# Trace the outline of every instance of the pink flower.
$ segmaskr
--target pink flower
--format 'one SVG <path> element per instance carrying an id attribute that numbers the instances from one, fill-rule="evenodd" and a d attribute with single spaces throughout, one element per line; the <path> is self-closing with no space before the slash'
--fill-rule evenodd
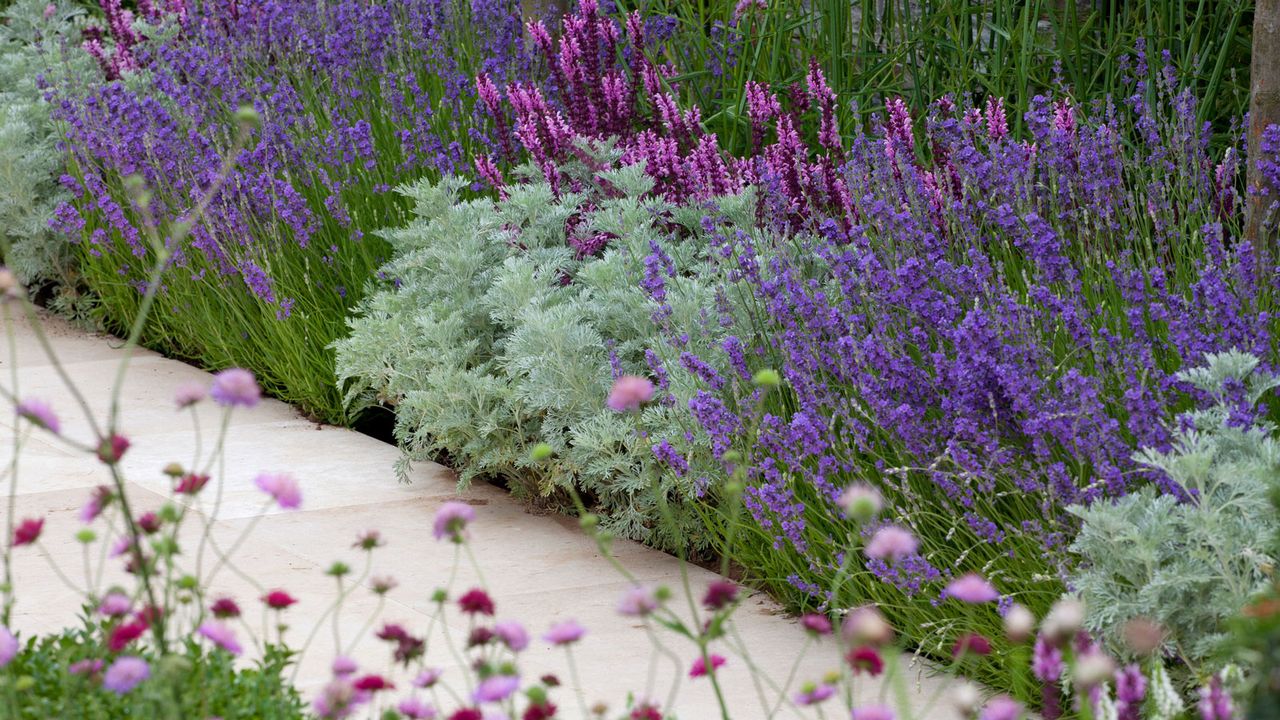
<path id="1" fill-rule="evenodd" d="M 50 405 L 40 400 L 30 398 L 17 403 L 15 410 L 19 416 L 44 429 L 56 435 L 60 433 L 60 422 Z"/>
<path id="2" fill-rule="evenodd" d="M 109 593 L 100 603 L 97 610 L 100 614 L 110 617 L 118 617 L 126 615 L 130 613 L 132 609 L 132 602 L 130 598 L 121 593 Z"/>
<path id="3" fill-rule="evenodd" d="M 20 643 L 10 630 L 6 627 L 0 624 L 0 668 L 9 664 L 16 656 L 20 648 Z"/>
<path id="4" fill-rule="evenodd" d="M 118 463 L 131 445 L 130 441 L 125 437 L 121 435 L 113 433 L 108 437 L 101 440 L 97 449 L 97 456 L 102 463 L 109 465 L 114 465 Z"/>
<path id="5" fill-rule="evenodd" d="M 119 557 L 123 555 L 131 549 L 131 541 L 129 536 L 125 535 L 118 538 L 113 544 L 110 550 L 109 554 L 111 558 Z"/>
<path id="6" fill-rule="evenodd" d="M 801 624 L 805 630 L 815 635 L 826 635 L 831 633 L 833 628 L 831 621 L 825 616 L 820 614 L 810 613 L 801 617 Z"/>
<path id="7" fill-rule="evenodd" d="M 366 692 L 358 691 L 351 682 L 343 678 L 335 678 L 323 688 L 312 704 L 312 708 L 319 717 L 328 720 L 349 717 L 359 706 L 368 701 L 370 694 Z"/>
<path id="8" fill-rule="evenodd" d="M 1023 706 L 1009 697 L 1001 695 L 991 700 L 981 714 L 980 720 L 1019 720 L 1023 714 Z"/>
<path id="9" fill-rule="evenodd" d="M 879 514 L 883 507 L 883 497 L 877 489 L 865 483 L 855 483 L 844 490 L 837 500 L 837 504 L 852 518 L 860 522 L 866 522 Z"/>
<path id="10" fill-rule="evenodd" d="M 555 645 L 568 645 L 578 641 L 586 634 L 586 630 L 578 623 L 575 620 L 571 619 L 553 625 L 543 637 L 547 641 Z"/>
<path id="11" fill-rule="evenodd" d="M 252 407 L 258 403 L 261 397 L 261 390 L 251 372 L 241 368 L 231 368 L 215 374 L 209 393 L 215 402 L 226 407 L 240 406 L 247 407 Z"/>
<path id="12" fill-rule="evenodd" d="M 355 661 L 351 657 L 341 655 L 334 658 L 331 668 L 333 675 L 337 677 L 346 677 L 355 673 L 358 667 Z"/>
<path id="13" fill-rule="evenodd" d="M 918 541 L 912 533 L 898 526 L 888 525 L 877 530 L 864 548 L 865 555 L 870 558 L 885 561 L 892 561 L 896 562 L 916 553 L 919 545 Z"/>
<path id="14" fill-rule="evenodd" d="M 71 663 L 68 667 L 69 674 L 78 675 L 95 675 L 102 671 L 105 664 L 103 660 L 99 659 L 86 659 Z"/>
<path id="15" fill-rule="evenodd" d="M 403 700 L 396 706 L 399 713 L 410 720 L 430 720 L 436 717 L 436 710 L 429 704 L 415 697 L 411 697 Z"/>
<path id="16" fill-rule="evenodd" d="M 263 602 L 273 609 L 282 611 L 298 601 L 285 591 L 277 589 L 268 593 L 261 598 Z"/>
<path id="17" fill-rule="evenodd" d="M 380 675 L 374 674 L 371 674 L 360 677 L 354 681 L 354 687 L 358 690 L 370 692 L 376 692 L 386 690 L 391 690 L 395 688 L 393 683 Z"/>
<path id="18" fill-rule="evenodd" d="M 90 500 L 82 509 L 79 516 L 80 520 L 84 523 L 90 523 L 94 521 L 108 505 L 114 497 L 112 490 L 108 486 L 100 485 L 95 490 Z"/>
<path id="19" fill-rule="evenodd" d="M 984 656 L 989 655 L 992 649 L 990 642 L 985 636 L 977 633 L 968 632 L 960 635 L 953 645 L 952 652 L 953 658 L 959 659 L 967 655 Z"/>
<path id="20" fill-rule="evenodd" d="M 438 668 L 430 668 L 424 670 L 416 676 L 412 682 L 414 686 L 425 689 L 432 687 L 438 682 L 444 672 Z"/>
<path id="21" fill-rule="evenodd" d="M 474 702 L 479 703 L 500 702 L 513 694 L 519 688 L 519 677 L 512 675 L 494 675 L 480 682 L 473 694 Z"/>
<path id="22" fill-rule="evenodd" d="M 803 687 L 795 697 L 796 704 L 803 706 L 815 705 L 824 701 L 832 697 L 835 693 L 835 687 L 826 683 L 817 685 L 809 684 Z"/>
<path id="23" fill-rule="evenodd" d="M 944 591 L 946 595 L 970 604 L 979 604 L 993 601 L 999 599 L 999 593 L 987 580 L 977 573 L 968 573 L 950 582 Z"/>
<path id="24" fill-rule="evenodd" d="M 242 648 L 236 639 L 233 630 L 226 625 L 212 621 L 206 621 L 197 628 L 198 633 L 212 642 L 218 647 L 237 657 L 242 652 Z"/>
<path id="25" fill-rule="evenodd" d="M 28 518 L 22 520 L 14 530 L 13 547 L 28 545 L 35 543 L 41 534 L 44 522 L 43 518 L 36 519 Z"/>
<path id="26" fill-rule="evenodd" d="M 255 483 L 258 488 L 272 497 L 282 509 L 295 509 L 301 506 L 301 493 L 298 483 L 292 476 L 285 474 L 274 474 L 264 473 L 257 476 Z"/>
<path id="27" fill-rule="evenodd" d="M 705 659 L 699 655 L 694 661 L 689 672 L 689 677 L 694 678 L 707 676 L 709 673 Z M 717 669 L 723 666 L 727 662 L 725 658 L 717 654 L 709 655 L 711 668 L 709 672 L 713 673 Z"/>
<path id="28" fill-rule="evenodd" d="M 239 617 L 241 613 L 239 606 L 232 598 L 224 597 L 216 600 L 210 607 L 210 612 L 217 618 L 222 619 Z"/>
<path id="29" fill-rule="evenodd" d="M 179 409 L 184 409 L 199 402 L 205 398 L 207 394 L 206 386 L 202 383 L 192 381 L 183 383 L 175 390 L 174 397 L 175 403 Z"/>
<path id="30" fill-rule="evenodd" d="M 179 494 L 195 495 L 200 492 L 210 480 L 210 476 L 191 473 L 188 473 L 180 478 L 175 486 L 174 491 Z"/>
<path id="31" fill-rule="evenodd" d="M 529 638 L 528 634 L 522 625 L 515 621 L 505 621 L 494 624 L 493 633 L 513 652 L 520 652 L 527 648 L 529 643 Z"/>
<path id="32" fill-rule="evenodd" d="M 108 647 L 113 652 L 118 652 L 143 635 L 149 627 L 147 621 L 137 620 L 119 625 L 113 629 L 108 641 Z"/>
<path id="33" fill-rule="evenodd" d="M 120 695 L 126 694 L 147 679 L 150 675 L 150 668 L 146 661 L 140 658 L 131 656 L 123 656 L 116 659 L 104 674 L 102 682 L 103 687 L 110 691 Z"/>
<path id="34" fill-rule="evenodd" d="M 738 586 L 727 580 L 716 580 L 710 584 L 702 600 L 703 604 L 708 610 L 719 611 L 730 605 L 736 600 L 738 592 Z"/>
<path id="35" fill-rule="evenodd" d="M 875 648 L 868 646 L 861 646 L 850 651 L 846 656 L 846 660 L 850 666 L 854 675 L 864 672 L 872 677 L 878 676 L 884 670 L 884 663 L 879 653 Z"/>
<path id="36" fill-rule="evenodd" d="M 471 506 L 465 503 L 454 501 L 450 501 L 443 504 L 436 513 L 434 520 L 433 534 L 438 541 L 447 538 L 456 543 L 462 543 L 468 536 L 466 529 L 467 525 L 475 520 L 475 511 Z"/>
<path id="37" fill-rule="evenodd" d="M 652 400 L 654 393 L 654 387 L 651 381 L 645 378 L 629 375 L 623 375 L 615 381 L 606 401 L 606 405 L 611 409 L 619 412 L 639 409 L 641 405 Z"/>
<path id="38" fill-rule="evenodd" d="M 851 720 L 895 720 L 895 715 L 891 709 L 882 705 L 871 705 L 853 709 L 851 717 Z"/>
<path id="39" fill-rule="evenodd" d="M 621 615 L 631 617 L 644 617 L 651 613 L 659 607 L 659 601 L 653 589 L 645 586 L 636 585 L 625 591 L 618 605 L 618 611 Z"/>

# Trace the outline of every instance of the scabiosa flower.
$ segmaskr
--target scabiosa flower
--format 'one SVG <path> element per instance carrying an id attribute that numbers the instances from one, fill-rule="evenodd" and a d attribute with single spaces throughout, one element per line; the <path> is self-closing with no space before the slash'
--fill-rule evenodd
<path id="1" fill-rule="evenodd" d="M 1003 617 L 1003 624 L 1006 636 L 1011 642 L 1022 643 L 1031 637 L 1035 630 L 1036 624 L 1036 619 L 1033 613 L 1023 605 L 1014 603 L 1006 612 Z"/>
<path id="2" fill-rule="evenodd" d="M 999 593 L 987 580 L 977 573 L 968 573 L 950 582 L 944 591 L 945 595 L 972 604 L 979 604 L 993 601 L 999 598 Z"/>
<path id="3" fill-rule="evenodd" d="M 477 703 L 485 703 L 500 702 L 511 696 L 519 688 L 519 677 L 512 675 L 494 675 L 480 682 L 473 693 L 473 701 Z"/>
<path id="4" fill-rule="evenodd" d="M 489 595 L 482 589 L 478 588 L 473 588 L 465 593 L 458 599 L 458 603 L 463 613 L 475 615 L 479 614 L 484 615 L 493 616 L 495 611 L 495 607 L 493 602 Z"/>
<path id="5" fill-rule="evenodd" d="M 843 639 L 850 645 L 868 645 L 874 647 L 884 646 L 893 640 L 893 629 L 877 607 L 868 605 L 855 608 L 848 613 L 842 625 L 841 631 Z"/>
<path id="6" fill-rule="evenodd" d="M 1084 620 L 1084 604 L 1074 598 L 1063 598 L 1054 604 L 1042 623 L 1042 636 L 1057 644 L 1065 642 L 1075 637 L 1082 627 Z"/>
<path id="7" fill-rule="evenodd" d="M 374 593 L 378 595 L 385 595 L 398 586 L 398 581 L 389 576 L 375 576 L 371 581 L 371 588 Z"/>
<path id="8" fill-rule="evenodd" d="M 884 670 L 884 663 L 878 650 L 870 646 L 860 646 L 852 650 L 846 655 L 846 659 L 854 674 L 865 673 L 873 677 L 877 676 Z"/>
<path id="9" fill-rule="evenodd" d="M 113 433 L 108 437 L 101 440 L 96 451 L 98 459 L 105 464 L 110 465 L 117 464 L 131 445 L 130 441 L 125 437 L 121 435 Z"/>
<path id="10" fill-rule="evenodd" d="M 719 611 L 732 604 L 737 598 L 739 590 L 738 585 L 726 580 L 716 580 L 710 584 L 703 598 L 702 603 L 708 610 Z"/>
<path id="11" fill-rule="evenodd" d="M 161 528 L 162 522 L 155 512 L 149 511 L 136 519 L 136 523 L 142 532 L 149 535 L 158 532 Z"/>
<path id="12" fill-rule="evenodd" d="M 44 518 L 33 519 L 32 517 L 21 520 L 14 530 L 14 535 L 12 544 L 14 547 L 30 545 L 37 541 L 42 532 L 44 522 Z"/>
<path id="13" fill-rule="evenodd" d="M 416 687 L 425 689 L 433 687 L 439 680 L 442 676 L 443 672 L 440 668 L 428 668 L 419 673 L 413 680 L 412 684 Z"/>
<path id="14" fill-rule="evenodd" d="M 651 401 L 654 395 L 654 387 L 651 381 L 646 378 L 630 375 L 624 375 L 616 379 L 606 401 L 607 408 L 620 412 L 637 410 L 643 404 Z"/>
<path id="15" fill-rule="evenodd" d="M 586 633 L 586 629 L 581 626 L 576 620 L 570 619 L 559 623 L 554 624 L 543 637 L 547 641 L 555 645 L 568 645 L 579 641 Z"/>
<path id="16" fill-rule="evenodd" d="M 794 699 L 797 705 L 806 706 L 818 704 L 832 697 L 835 693 L 835 687 L 827 683 L 818 684 L 810 683 L 806 683 L 794 697 Z"/>
<path id="17" fill-rule="evenodd" d="M 252 372 L 241 368 L 231 368 L 215 374 L 209 394 L 215 402 L 225 407 L 243 406 L 247 408 L 255 406 L 261 399 L 261 391 Z"/>
<path id="18" fill-rule="evenodd" d="M 895 715 L 891 709 L 882 705 L 871 705 L 852 709 L 851 720 L 895 720 Z"/>
<path id="19" fill-rule="evenodd" d="M 105 665 L 103 660 L 94 658 L 82 660 L 71 663 L 68 667 L 68 673 L 74 675 L 86 675 L 95 676 L 100 673 Z"/>
<path id="20" fill-rule="evenodd" d="M 801 617 L 801 624 L 806 631 L 816 636 L 827 635 L 831 634 L 833 627 L 830 619 L 824 615 L 813 613 L 809 613 Z"/>
<path id="21" fill-rule="evenodd" d="M 16 403 L 15 409 L 18 416 L 24 418 L 38 427 L 42 428 L 56 435 L 60 433 L 60 421 L 50 405 L 38 399 L 30 398 Z"/>
<path id="22" fill-rule="evenodd" d="M 239 617 L 241 613 L 239 606 L 234 600 L 228 597 L 223 597 L 214 601 L 210 607 L 210 611 L 216 618 L 223 619 Z"/>
<path id="23" fill-rule="evenodd" d="M 197 633 L 213 642 L 218 647 L 233 655 L 237 656 L 241 654 L 242 648 L 235 637 L 234 631 L 226 625 L 218 622 L 206 621 L 199 626 Z"/>
<path id="24" fill-rule="evenodd" d="M 725 665 L 727 661 L 723 656 L 714 653 L 709 655 L 710 668 L 708 668 L 707 659 L 701 656 L 697 657 L 694 661 L 688 674 L 690 678 L 694 678 L 703 677 L 713 673 L 719 668 Z"/>
<path id="25" fill-rule="evenodd" d="M 434 519 L 433 534 L 437 540 L 448 539 L 453 542 L 460 543 L 466 540 L 469 536 L 466 531 L 467 525 L 475 520 L 475 511 L 470 505 L 455 501 L 450 501 L 443 504 L 437 512 Z"/>
<path id="26" fill-rule="evenodd" d="M 521 652 L 529 646 L 529 636 L 525 629 L 518 621 L 503 621 L 495 624 L 492 631 L 512 652 Z"/>
<path id="27" fill-rule="evenodd" d="M 449 716 L 448 720 L 486 720 L 483 714 L 479 709 L 471 708 L 461 708 Z"/>
<path id="28" fill-rule="evenodd" d="M 347 677 L 357 672 L 358 666 L 355 660 L 345 655 L 340 655 L 334 658 L 331 667 L 332 674 L 336 677 Z"/>
<path id="29" fill-rule="evenodd" d="M 359 535 L 353 547 L 368 551 L 378 548 L 385 544 L 379 531 L 375 530 L 368 530 Z"/>
<path id="30" fill-rule="evenodd" d="M 653 588 L 639 585 L 635 585 L 625 590 L 618 604 L 618 611 L 621 615 L 631 617 L 644 617 L 656 610 L 660 604 L 657 594 Z"/>
<path id="31" fill-rule="evenodd" d="M 96 487 L 89 501 L 82 509 L 79 515 L 80 520 L 84 523 L 92 523 L 110 503 L 114 498 L 114 494 L 110 487 L 103 485 Z"/>
<path id="32" fill-rule="evenodd" d="M 1140 710 L 1146 697 L 1147 682 L 1140 666 L 1136 664 L 1131 664 L 1116 672 L 1114 680 L 1115 682 L 1118 720 L 1139 720 Z"/>
<path id="33" fill-rule="evenodd" d="M 349 717 L 359 706 L 368 701 L 370 693 L 357 690 L 351 682 L 344 678 L 335 678 L 327 684 L 313 701 L 312 708 L 318 716 L 327 720 Z"/>
<path id="34" fill-rule="evenodd" d="M 200 492 L 211 479 L 208 475 L 189 473 L 182 476 L 177 482 L 174 488 L 174 492 L 178 494 L 194 495 Z"/>
<path id="35" fill-rule="evenodd" d="M 1018 720 L 1022 717 L 1024 710 L 1023 706 L 1008 696 L 1001 695 L 994 698 L 990 701 L 980 716 L 980 720 Z"/>
<path id="36" fill-rule="evenodd" d="M 108 690 L 119 695 L 127 694 L 147 679 L 150 675 L 150 668 L 146 661 L 140 658 L 132 656 L 123 656 L 116 659 L 103 675 L 102 686 Z"/>
<path id="37" fill-rule="evenodd" d="M 414 697 L 410 697 L 400 701 L 396 707 L 397 711 L 402 715 L 410 720 L 431 720 L 437 716 L 435 708 L 421 699 Z"/>
<path id="38" fill-rule="evenodd" d="M 1095 649 L 1081 654 L 1076 659 L 1074 669 L 1074 680 L 1077 686 L 1083 688 L 1092 688 L 1111 679 L 1116 671 L 1115 662 L 1103 652 Z"/>
<path id="39" fill-rule="evenodd" d="M 883 508 L 883 499 L 879 490 L 865 483 L 855 483 L 844 490 L 836 502 L 850 518 L 858 522 L 868 522 L 879 514 Z"/>
<path id="40" fill-rule="evenodd" d="M 118 625 L 112 631 L 108 641 L 108 647 L 113 652 L 118 652 L 143 635 L 148 628 L 148 623 L 141 621 L 133 621 Z"/>
<path id="41" fill-rule="evenodd" d="M 1049 685 L 1056 684 L 1061 677 L 1063 666 L 1063 656 L 1059 649 L 1047 641 L 1045 637 L 1041 636 L 1037 640 L 1034 647 L 1032 666 L 1033 673 L 1038 680 Z"/>
<path id="42" fill-rule="evenodd" d="M 284 610 L 298 601 L 285 591 L 278 589 L 269 592 L 260 599 L 272 609 L 279 610 Z"/>
<path id="43" fill-rule="evenodd" d="M 888 525 L 878 529 L 864 548 L 864 552 L 869 558 L 887 561 L 899 561 L 917 552 L 919 545 L 917 538 L 910 532 L 898 526 Z"/>
<path id="44" fill-rule="evenodd" d="M 287 474 L 276 474 L 264 473 L 257 476 L 254 482 L 258 488 L 272 497 L 282 509 L 295 509 L 301 506 L 301 493 L 297 480 Z"/>
<path id="45" fill-rule="evenodd" d="M 7 627 L 0 625 L 0 668 L 9 664 L 16 656 L 20 648 L 20 644 L 16 637 Z"/>
<path id="46" fill-rule="evenodd" d="M 129 614 L 132 610 L 132 602 L 130 598 L 122 593 L 113 592 L 106 595 L 99 604 L 97 612 L 105 616 L 112 617 L 119 617 Z"/>
<path id="47" fill-rule="evenodd" d="M 175 390 L 174 397 L 174 401 L 178 409 L 185 409 L 203 400 L 207 394 L 207 390 L 204 384 L 199 382 L 189 381 L 178 386 Z"/>
<path id="48" fill-rule="evenodd" d="M 981 634 L 969 632 L 960 635 L 955 642 L 952 649 L 952 657 L 958 659 L 971 655 L 982 656 L 989 655 L 992 649 L 989 640 Z"/>
<path id="49" fill-rule="evenodd" d="M 664 720 L 664 716 L 658 706 L 651 702 L 642 702 L 629 714 L 629 720 Z"/>

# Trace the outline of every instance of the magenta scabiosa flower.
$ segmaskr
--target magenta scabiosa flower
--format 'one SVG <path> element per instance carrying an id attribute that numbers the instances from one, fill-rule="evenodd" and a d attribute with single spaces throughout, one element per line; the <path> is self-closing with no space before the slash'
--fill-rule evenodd
<path id="1" fill-rule="evenodd" d="M 480 588 L 473 588 L 458 598 L 459 607 L 464 614 L 493 616 L 495 609 L 494 603 L 486 591 Z"/>
<path id="2" fill-rule="evenodd" d="M 235 656 L 241 655 L 242 648 L 236 638 L 233 630 L 227 625 L 213 621 L 206 621 L 199 626 L 197 633 L 209 640 L 217 647 Z"/>
<path id="3" fill-rule="evenodd" d="M 543 636 L 545 640 L 555 645 L 568 645 L 579 641 L 586 633 L 586 629 L 581 626 L 576 620 L 570 619 L 552 625 L 548 632 Z"/>
<path id="4" fill-rule="evenodd" d="M 261 490 L 271 496 L 282 509 L 295 509 L 301 506 L 301 493 L 298 481 L 288 474 L 280 474 L 262 473 L 255 478 L 255 485 Z"/>
<path id="5" fill-rule="evenodd" d="M 727 660 L 722 655 L 712 653 L 706 658 L 700 656 L 695 659 L 688 674 L 690 678 L 705 677 L 726 664 Z"/>
<path id="6" fill-rule="evenodd" d="M 30 545 L 36 542 L 41 535 L 44 523 L 44 518 L 25 518 L 19 522 L 13 533 L 13 539 L 12 544 L 14 547 Z"/>

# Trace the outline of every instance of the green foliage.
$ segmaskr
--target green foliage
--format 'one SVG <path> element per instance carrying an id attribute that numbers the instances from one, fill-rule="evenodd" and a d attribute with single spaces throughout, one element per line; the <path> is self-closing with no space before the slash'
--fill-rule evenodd
<path id="1" fill-rule="evenodd" d="M 79 29 L 76 22 L 84 10 L 55 6 L 55 11 L 46 16 L 46 0 L 19 0 L 0 14 L 0 261 L 9 266 L 25 284 L 35 286 L 54 285 L 53 307 L 77 316 L 87 310 L 87 302 L 79 292 L 77 275 L 69 246 L 48 228 L 48 222 L 58 204 L 69 197 L 56 180 L 64 165 L 63 155 L 55 147 L 57 131 L 37 79 L 42 73 L 75 73 L 86 69 L 91 61 L 85 53 L 63 53 Z"/>
<path id="2" fill-rule="evenodd" d="M 228 720 L 289 720 L 304 718 L 301 695 L 282 677 L 291 660 L 287 652 L 271 646 L 265 658 L 251 667 L 237 668 L 230 653 L 205 651 L 193 640 L 189 640 L 181 652 L 158 659 L 144 655 L 152 667 L 152 677 L 126 696 L 120 696 L 102 688 L 97 677 L 67 671 L 72 662 L 91 659 L 101 650 L 91 631 L 83 629 L 31 638 L 11 663 L 0 670 L 0 716 L 14 720 L 46 720 L 53 718 L 96 720 L 159 720 L 218 717 Z"/>
<path id="3" fill-rule="evenodd" d="M 1136 456 L 1139 461 L 1162 472 L 1192 495 L 1193 501 L 1181 502 L 1172 495 L 1159 495 L 1150 486 L 1114 502 L 1070 509 L 1084 521 L 1072 548 L 1083 562 L 1070 584 L 1078 590 L 1088 608 L 1087 627 L 1119 652 L 1123 625 L 1134 617 L 1147 617 L 1162 624 L 1173 652 L 1195 667 L 1211 659 L 1223 647 L 1227 622 L 1241 611 L 1249 599 L 1267 586 L 1266 570 L 1273 565 L 1269 544 L 1277 528 L 1276 515 L 1266 496 L 1280 479 L 1280 445 L 1274 437 L 1276 425 L 1265 420 L 1244 429 L 1232 420 L 1242 401 L 1252 408 L 1280 383 L 1280 378 L 1256 371 L 1258 358 L 1237 351 L 1207 356 L 1207 365 L 1180 373 L 1179 377 L 1215 400 L 1214 406 L 1189 413 L 1186 426 L 1176 430 L 1170 452 L 1146 448 Z"/>
<path id="4" fill-rule="evenodd" d="M 447 453 L 461 470 L 461 484 L 482 477 L 501 479 L 526 498 L 562 499 L 570 486 L 597 502 L 609 531 L 665 547 L 705 545 L 704 530 L 684 516 L 673 526 L 660 522 L 658 495 L 687 500 L 697 495 L 698 462 L 710 469 L 710 453 L 686 439 L 684 405 L 697 389 L 684 373 L 674 373 L 668 401 L 652 403 L 637 413 L 616 413 L 603 405 L 612 383 L 611 353 L 623 374 L 650 375 L 644 351 L 651 348 L 665 363 L 676 363 L 680 352 L 664 345 L 651 315 L 657 306 L 640 286 L 644 258 L 656 246 L 672 258 L 677 276 L 668 283 L 669 327 L 682 328 L 704 346 L 687 348 L 714 358 L 715 331 L 704 332 L 706 308 L 715 307 L 714 289 L 697 270 L 708 262 L 698 211 L 678 208 L 649 194 L 653 184 L 637 165 L 591 175 L 578 170 L 582 191 L 558 195 L 541 179 L 509 187 L 505 199 L 460 199 L 464 181 L 421 182 L 399 190 L 413 201 L 415 217 L 407 226 L 384 233 L 398 255 L 382 272 L 396 281 L 373 292 L 350 323 L 351 337 L 336 343 L 338 374 L 353 410 L 385 402 L 396 406 L 396 436 L 412 459 Z M 650 447 L 664 438 L 696 466 L 681 477 L 658 464 Z M 605 234 L 610 238 L 602 253 L 581 255 L 570 244 L 570 237 Z M 726 226 L 750 228 L 750 202 L 741 202 Z M 531 450 L 542 442 L 550 446 L 555 457 L 540 463 L 530 459 Z"/>

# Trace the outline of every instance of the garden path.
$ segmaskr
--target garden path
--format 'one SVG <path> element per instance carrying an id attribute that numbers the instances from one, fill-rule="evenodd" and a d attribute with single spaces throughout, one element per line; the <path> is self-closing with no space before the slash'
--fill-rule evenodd
<path id="1" fill-rule="evenodd" d="M 286 613 L 291 643 L 300 643 L 321 618 L 338 590 L 323 570 L 339 558 L 362 570 L 361 552 L 351 547 L 358 533 L 377 528 L 388 543 L 372 555 L 373 575 L 391 575 L 400 583 L 381 606 L 367 587 L 353 593 L 340 620 L 346 643 L 373 613 L 421 633 L 434 611 L 428 596 L 448 581 L 454 547 L 431 537 L 432 515 L 444 501 L 459 498 L 475 506 L 478 517 L 472 528 L 474 550 L 498 607 L 497 618 L 524 621 L 536 638 L 522 660 L 526 671 L 553 672 L 570 684 L 566 657 L 539 637 L 551 623 L 574 617 L 590 630 L 575 652 L 588 702 L 607 701 L 617 713 L 630 690 L 643 696 L 652 644 L 639 625 L 615 614 L 617 599 L 627 585 L 570 518 L 535 514 L 500 489 L 480 484 L 458 494 L 453 473 L 434 463 L 415 463 L 409 484 L 398 483 L 391 467 L 400 455 L 395 447 L 350 430 L 315 424 L 282 402 L 267 399 L 254 408 L 233 413 L 226 442 L 225 495 L 211 534 L 226 546 L 247 529 L 248 539 L 236 555 L 240 574 L 223 571 L 212 586 L 250 608 L 264 589 L 284 588 L 301 601 Z M 30 436 L 22 453 L 15 504 L 18 517 L 47 517 L 40 548 L 16 552 L 15 578 L 19 593 L 13 628 L 21 633 L 53 632 L 75 622 L 81 595 L 58 580 L 48 561 L 58 563 L 73 584 L 84 585 L 82 549 L 72 535 L 81 527 L 77 515 L 94 486 L 108 481 L 101 465 L 38 433 Z M 189 415 L 174 411 L 173 390 L 186 381 L 210 381 L 210 374 L 148 351 L 136 352 L 122 392 L 122 428 L 133 443 L 123 462 L 137 512 L 157 508 L 166 498 L 170 480 L 160 470 L 172 461 L 190 464 L 197 443 Z M 816 680 L 841 661 L 832 641 L 809 643 L 795 621 L 764 595 L 752 594 L 737 614 L 737 626 L 757 665 L 771 677 L 783 679 L 800 656 L 797 681 Z M 11 318 L 0 335 L 0 382 L 11 388 L 16 373 L 20 396 L 45 399 L 59 411 L 65 436 L 87 440 L 91 431 L 26 321 Z M 118 339 L 86 333 L 46 316 L 44 326 L 57 355 L 98 419 L 105 417 L 121 351 Z M 680 587 L 682 570 L 677 559 L 631 542 L 616 542 L 615 553 L 623 565 L 641 581 Z M 744 659 L 728 652 L 729 662 L 720 672 L 735 720 L 765 718 Z M 909 694 L 918 718 L 956 718 L 942 690 L 946 683 L 917 664 L 908 669 Z M 266 507 L 251 479 L 260 471 L 288 471 L 302 482 L 303 507 L 293 512 Z M 301 662 L 298 681 L 307 696 L 326 679 L 336 640 L 326 626 Z M 718 718 L 708 681 L 684 679 L 676 710 L 687 720 Z M 368 636 L 354 655 L 366 671 L 387 669 L 391 657 L 386 645 Z M 12 456 L 13 416 L 0 414 L 0 462 L 7 466 Z M 205 403 L 198 418 L 205 433 L 216 432 L 219 410 Z M 654 694 L 664 698 L 674 669 L 664 660 Z M 716 576 L 692 566 L 687 570 L 696 593 Z M 884 688 L 871 682 L 861 687 L 865 702 L 875 702 Z M 475 582 L 474 572 L 462 568 L 454 595 Z M 558 697 L 566 718 L 578 716 L 569 693 Z M 695 653 L 672 638 L 669 644 L 689 660 Z M 448 668 L 448 654 L 436 647 L 431 654 Z M 450 627 L 454 637 L 465 636 L 465 626 Z"/>

